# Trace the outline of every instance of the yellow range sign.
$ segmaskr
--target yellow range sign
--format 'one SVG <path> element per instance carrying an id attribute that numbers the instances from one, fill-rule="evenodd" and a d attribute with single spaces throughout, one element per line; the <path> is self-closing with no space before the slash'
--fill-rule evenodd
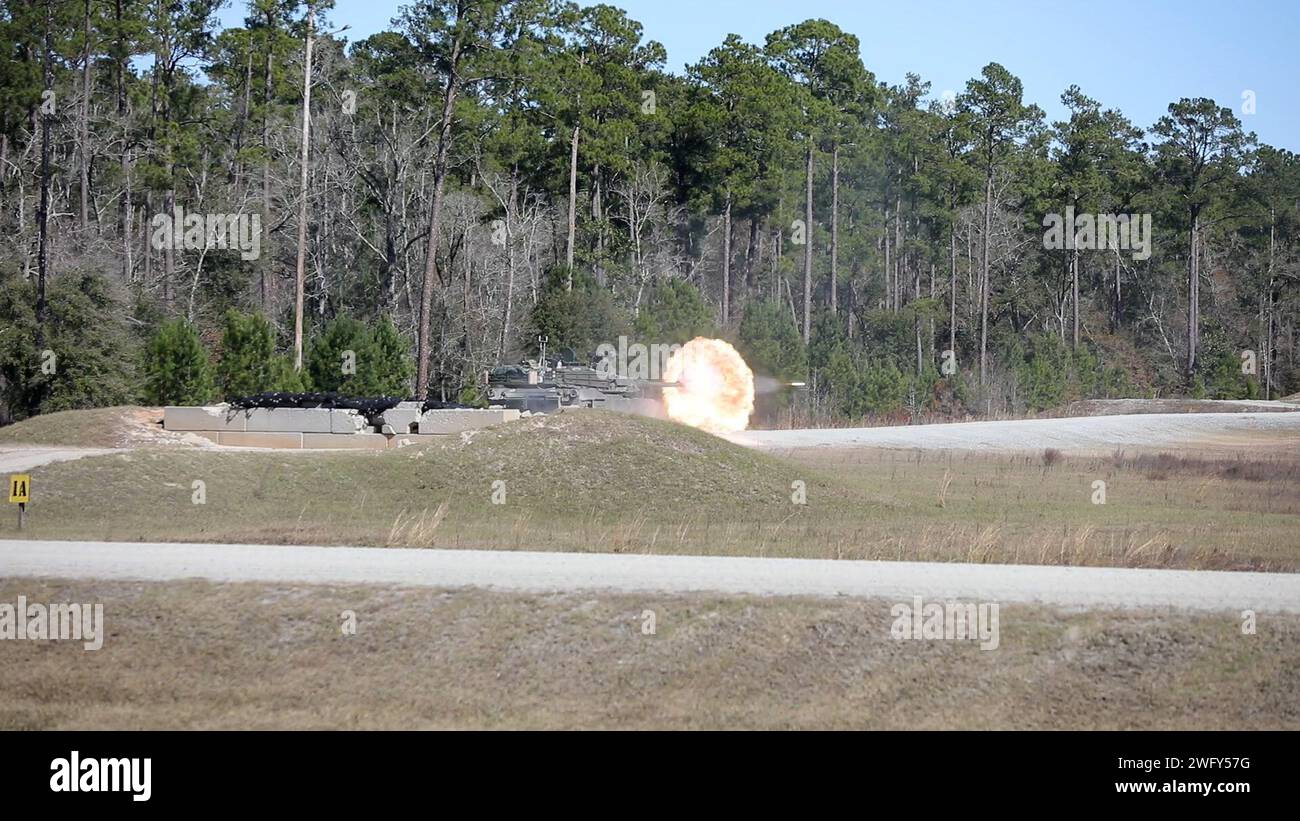
<path id="1" fill-rule="evenodd" d="M 27 503 L 30 501 L 31 477 L 27 474 L 18 474 L 9 476 L 9 503 Z"/>

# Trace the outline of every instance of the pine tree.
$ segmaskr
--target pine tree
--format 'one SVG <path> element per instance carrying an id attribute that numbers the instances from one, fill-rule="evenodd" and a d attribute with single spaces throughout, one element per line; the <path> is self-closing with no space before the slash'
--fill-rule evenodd
<path id="1" fill-rule="evenodd" d="M 207 353 L 194 326 L 182 318 L 164 322 L 149 344 L 144 356 L 145 396 L 150 403 L 158 405 L 201 405 L 213 399 L 215 389 L 211 367 Z"/>
<path id="2" fill-rule="evenodd" d="M 217 369 L 217 382 L 222 394 L 227 400 L 275 389 L 275 366 L 274 333 L 268 321 L 260 313 L 244 314 L 233 309 L 227 312 L 221 344 L 221 354 Z"/>

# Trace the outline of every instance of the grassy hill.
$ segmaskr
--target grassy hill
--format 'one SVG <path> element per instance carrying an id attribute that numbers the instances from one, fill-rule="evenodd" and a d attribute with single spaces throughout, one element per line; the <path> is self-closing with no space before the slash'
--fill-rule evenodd
<path id="1" fill-rule="evenodd" d="M 148 413 L 147 409 L 136 407 L 110 407 L 86 410 L 72 410 L 43 414 L 0 428 L 0 445 L 25 444 L 76 447 L 117 447 L 127 444 L 138 427 L 137 416 Z"/>
<path id="2" fill-rule="evenodd" d="M 389 451 L 258 451 L 149 446 L 36 468 L 26 537 L 164 541 L 210 541 L 907 560 L 1300 570 L 1300 496 L 1294 457 L 1134 458 L 862 450 L 813 449 L 777 455 L 753 451 L 700 431 L 667 422 L 599 411 L 577 411 L 532 418 L 428 445 Z M 17 535 L 15 520 L 0 516 L 0 539 Z M 1097 479 L 1107 483 L 1106 504 L 1092 502 Z M 71 426 L 62 421 L 43 434 L 51 441 Z M 797 487 L 802 487 L 806 504 L 795 503 Z"/>

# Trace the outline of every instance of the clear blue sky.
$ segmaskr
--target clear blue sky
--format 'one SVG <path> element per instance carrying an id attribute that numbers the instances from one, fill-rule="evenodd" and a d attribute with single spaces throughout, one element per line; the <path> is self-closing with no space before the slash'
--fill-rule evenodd
<path id="1" fill-rule="evenodd" d="M 1062 117 L 1059 95 L 1072 83 L 1108 107 L 1118 108 L 1137 125 L 1148 129 L 1177 98 L 1205 96 L 1234 109 L 1247 129 L 1272 145 L 1300 152 L 1300 3 L 1295 0 L 1093 0 L 1081 3 L 996 0 L 680 0 L 614 0 L 644 27 L 646 37 L 664 43 L 673 72 L 699 59 L 731 32 L 759 45 L 772 30 L 810 18 L 826 18 L 860 38 L 864 63 L 880 80 L 896 84 L 911 70 L 930 82 L 936 97 L 946 90 L 957 92 L 990 61 L 1000 62 L 1023 81 L 1027 99 L 1043 107 L 1053 121 Z M 400 0 L 338 0 L 328 19 L 334 26 L 351 25 L 344 36 L 353 41 L 388 27 Z M 235 0 L 221 14 L 226 25 L 241 25 L 245 10 L 243 0 Z M 1242 114 L 1242 93 L 1255 91 L 1256 114 Z"/>

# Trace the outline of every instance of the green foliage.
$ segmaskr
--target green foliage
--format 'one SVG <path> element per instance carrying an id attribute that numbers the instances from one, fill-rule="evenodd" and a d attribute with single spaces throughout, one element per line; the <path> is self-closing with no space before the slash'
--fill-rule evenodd
<path id="1" fill-rule="evenodd" d="M 860 344 L 863 351 L 873 358 L 888 358 L 897 364 L 913 362 L 915 357 L 915 332 L 914 319 L 905 312 L 895 312 L 887 310 L 874 310 L 867 314 L 861 328 Z"/>
<path id="2" fill-rule="evenodd" d="M 870 364 L 863 372 L 861 378 L 861 402 L 866 411 L 875 414 L 889 414 L 902 409 L 908 396 L 910 385 L 909 379 L 891 362 Z"/>
<path id="3" fill-rule="evenodd" d="M 1015 348 L 1018 361 L 1016 374 L 1020 397 L 1029 410 L 1038 411 L 1062 406 L 1072 401 L 1083 399 L 1111 398 L 1131 394 L 1134 388 L 1122 369 L 1106 366 L 1088 346 L 1084 345 L 1072 352 L 1067 344 L 1056 333 L 1044 332 L 1032 339 L 1027 351 Z"/>
<path id="4" fill-rule="evenodd" d="M 910 71 L 898 85 L 880 84 L 863 63 L 859 37 L 824 19 L 793 20 L 757 41 L 730 34 L 683 72 L 668 73 L 665 49 L 616 6 L 516 0 L 424 0 L 402 6 L 388 30 L 345 44 L 326 0 L 318 3 L 312 150 L 347 160 L 328 198 L 310 197 L 309 222 L 331 241 L 312 248 L 304 316 L 356 316 L 365 322 L 317 328 L 303 373 L 276 352 L 290 345 L 259 317 L 225 312 L 258 304 L 281 330 L 295 321 L 286 281 L 297 251 L 279 202 L 259 202 L 262 182 L 297 178 L 299 151 L 272 137 L 300 124 L 304 8 L 287 0 L 250 0 L 243 24 L 214 29 L 216 0 L 179 0 L 161 4 L 10 3 L 0 17 L 0 129 L 8 145 L 0 218 L 14 233 L 0 255 L 0 422 L 46 410 L 139 399 L 142 352 L 167 319 L 180 315 L 222 335 L 214 375 L 220 396 L 312 386 L 358 394 L 408 394 L 412 342 L 399 334 L 427 321 L 436 393 L 455 398 L 504 347 L 536 350 L 538 335 L 583 354 L 625 333 L 667 344 L 733 332 L 758 373 L 812 384 L 811 408 L 852 415 L 898 412 L 896 373 L 907 382 L 904 407 L 960 413 L 979 378 L 979 412 L 1047 408 L 1081 398 L 1146 391 L 1229 398 L 1258 395 L 1267 363 L 1273 398 L 1300 389 L 1292 318 L 1300 309 L 1295 270 L 1300 251 L 1300 157 L 1256 143 L 1232 109 L 1205 98 L 1178 99 L 1158 122 L 1134 124 L 1072 84 L 1061 97 L 1061 119 L 1047 127 L 1019 77 L 991 62 L 952 99 Z M 245 260 L 232 249 L 173 248 L 166 261 L 122 240 L 122 193 L 149 212 L 263 212 L 261 258 Z M 1043 217 L 1073 206 L 1077 212 L 1152 215 L 1151 258 L 1106 250 L 1043 247 Z M 839 313 L 818 317 L 806 351 L 789 300 L 802 312 L 804 253 L 808 252 L 812 316 L 829 308 L 833 266 Z M 37 267 L 35 201 L 43 182 L 50 188 L 47 264 Z M 420 290 L 435 189 L 444 195 L 428 294 Z M 76 136 L 84 113 L 98 137 L 85 193 Z M 950 344 L 961 353 L 962 375 L 939 381 L 925 363 Z M 1258 378 L 1241 375 L 1235 353 L 1246 346 L 1272 352 Z M 1189 258 L 1213 261 L 1199 307 L 1189 296 Z M 717 328 L 725 246 L 734 318 Z M 41 99 L 47 83 L 59 102 L 43 145 Z M 36 328 L 34 279 L 48 278 L 46 320 Z M 87 36 L 94 70 L 86 108 L 65 103 L 81 99 Z M 427 129 L 454 96 L 450 130 Z M 994 378 L 977 370 L 985 329 Z M 87 193 L 93 231 L 78 227 L 81 194 Z M 571 241 L 574 261 L 537 282 L 536 274 L 564 259 Z M 1077 315 L 1084 344 L 1062 346 Z M 794 220 L 804 220 L 807 243 L 793 242 Z M 57 369 L 40 369 L 45 349 L 57 355 Z M 343 372 L 342 352 L 353 351 L 356 372 Z M 135 146 L 125 164 L 109 146 Z M 916 374 L 918 330 L 927 356 Z"/>
<path id="5" fill-rule="evenodd" d="M 537 351 L 537 336 L 545 336 L 550 352 L 565 346 L 571 348 L 581 356 L 592 353 L 602 343 L 613 343 L 621 335 L 626 335 L 630 324 L 623 309 L 617 305 L 609 291 L 599 286 L 591 276 L 581 272 L 574 272 L 572 290 L 566 288 L 567 274 L 565 269 L 557 268 L 552 271 L 545 288 L 531 314 L 527 329 L 528 337 L 523 341 L 525 349 Z"/>
<path id="6" fill-rule="evenodd" d="M 410 344 L 398 331 L 391 319 L 385 316 L 373 328 L 369 353 L 365 361 L 369 372 L 366 385 L 374 394 L 405 397 L 411 395 L 411 382 L 414 370 Z"/>
<path id="7" fill-rule="evenodd" d="M 1034 339 L 1030 350 L 1017 370 L 1017 374 L 1021 398 L 1029 409 L 1036 411 L 1059 406 L 1065 401 L 1067 389 L 1071 381 L 1072 365 L 1068 348 L 1058 335 L 1045 331 Z"/>
<path id="8" fill-rule="evenodd" d="M 712 311 L 704 301 L 697 288 L 684 279 L 667 279 L 659 281 L 652 286 L 634 325 L 638 339 L 644 342 L 672 344 L 683 344 L 698 336 L 716 336 L 716 328 Z"/>
<path id="9" fill-rule="evenodd" d="M 755 373 L 771 377 L 781 381 L 802 381 L 806 377 L 808 357 L 797 327 L 780 302 L 763 300 L 749 304 L 739 328 L 739 350 Z"/>
<path id="10" fill-rule="evenodd" d="M 306 364 L 307 380 L 314 390 L 361 397 L 408 396 L 411 390 L 412 363 L 408 346 L 387 317 L 372 328 L 350 317 L 338 317 L 326 325 L 322 332 L 312 339 Z"/>
<path id="11" fill-rule="evenodd" d="M 214 397 L 215 389 L 212 371 L 208 355 L 193 325 L 181 318 L 164 322 L 147 347 L 143 369 L 145 376 L 145 398 L 154 405 L 199 405 L 207 403 Z"/>
<path id="12" fill-rule="evenodd" d="M 1242 360 L 1231 351 L 1223 350 L 1206 359 L 1206 366 L 1201 388 L 1204 398 L 1219 400 L 1259 399 L 1260 390 L 1258 382 L 1242 372 Z"/>
<path id="13" fill-rule="evenodd" d="M 808 350 L 808 363 L 811 370 L 818 371 L 827 368 L 835 355 L 847 350 L 848 345 L 847 334 L 843 324 L 836 315 L 821 311 L 814 319 Z"/>
<path id="14" fill-rule="evenodd" d="M 308 389 L 304 373 L 294 369 L 291 358 L 287 355 L 280 355 L 273 358 L 270 369 L 270 386 L 268 390 L 286 392 L 302 392 Z"/>
<path id="15" fill-rule="evenodd" d="M 360 370 L 360 354 L 367 344 L 367 329 L 362 323 L 350 317 L 341 316 L 326 324 L 323 330 L 311 338 L 305 358 L 305 381 L 314 391 L 350 393 L 344 386 L 352 384 Z"/>
<path id="16" fill-rule="evenodd" d="M 54 280 L 49 287 L 46 322 L 42 333 L 34 317 L 35 290 L 32 283 L 11 276 L 0 281 L 0 391 L 6 412 L 13 420 L 44 412 L 125 404 L 135 400 L 135 358 L 138 348 L 125 325 L 122 303 L 111 294 L 108 282 L 96 274 L 71 272 Z"/>
<path id="17" fill-rule="evenodd" d="M 274 332 L 269 322 L 260 314 L 244 314 L 232 309 L 226 313 L 221 346 L 221 357 L 217 367 L 217 382 L 223 397 L 227 400 L 275 389 L 275 367 Z"/>
<path id="18" fill-rule="evenodd" d="M 730 205 L 736 213 L 770 213 L 776 205 L 774 196 L 780 186 L 781 159 L 790 151 L 789 139 L 795 125 L 793 90 L 788 80 L 772 65 L 761 49 L 743 42 L 738 35 L 732 35 L 689 70 L 697 92 L 682 129 L 697 140 L 698 149 L 689 155 L 691 173 L 697 175 L 690 190 L 708 198 L 702 205 L 719 214 Z"/>
<path id="19" fill-rule="evenodd" d="M 488 407 L 488 402 L 481 388 L 477 385 L 468 385 L 461 390 L 457 399 L 457 403 L 471 407 L 485 408 Z"/>

